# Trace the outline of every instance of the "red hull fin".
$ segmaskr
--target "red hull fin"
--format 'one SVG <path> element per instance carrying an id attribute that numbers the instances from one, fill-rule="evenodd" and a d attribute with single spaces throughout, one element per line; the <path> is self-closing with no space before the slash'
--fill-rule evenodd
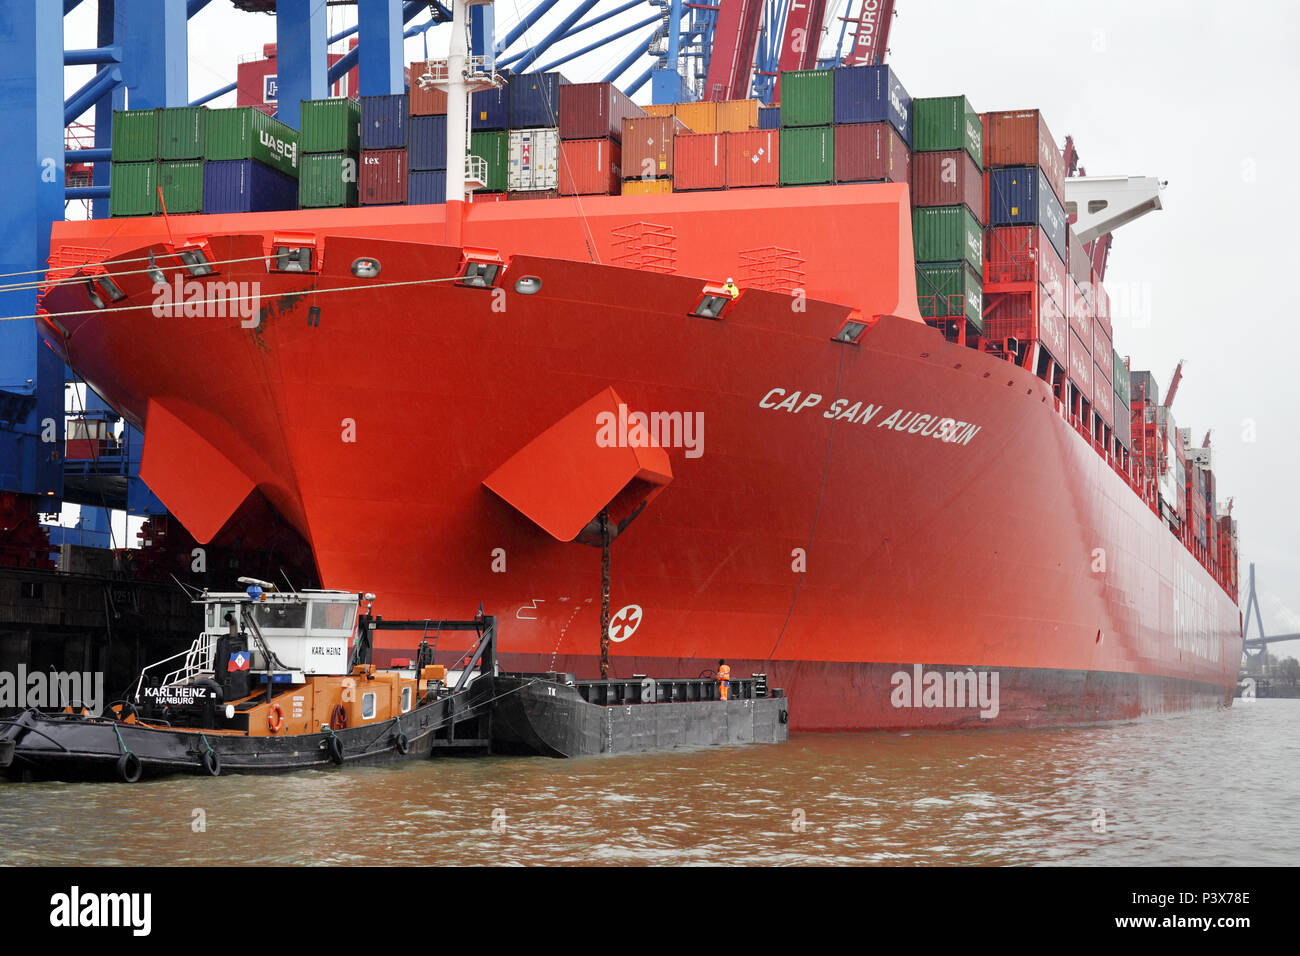
<path id="1" fill-rule="evenodd" d="M 602 421 L 616 423 L 627 418 L 626 406 L 612 388 L 607 388 L 535 437 L 484 480 L 483 484 L 559 541 L 572 541 L 607 507 L 611 507 L 613 521 L 620 521 L 622 511 L 630 512 L 656 496 L 673 477 L 665 449 L 620 442 L 613 444 L 599 440 Z M 611 433 L 617 439 L 617 423 Z"/>
<path id="2" fill-rule="evenodd" d="M 255 483 L 197 431 L 157 400 L 149 399 L 146 419 L 145 440 L 140 472 L 142 478 L 200 544 L 208 543 L 253 490 Z"/>

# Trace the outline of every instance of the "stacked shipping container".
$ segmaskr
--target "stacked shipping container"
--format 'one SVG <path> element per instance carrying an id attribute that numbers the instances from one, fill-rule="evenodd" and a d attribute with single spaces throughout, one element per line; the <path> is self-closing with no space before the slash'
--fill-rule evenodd
<path id="1" fill-rule="evenodd" d="M 362 205 L 406 204 L 408 200 L 408 136 L 410 124 L 409 99 L 405 93 L 361 97 L 361 152 L 359 176 L 359 200 Z"/>
<path id="2" fill-rule="evenodd" d="M 361 134 L 361 110 L 358 103 L 348 98 L 330 98 L 319 100 L 303 100 L 300 107 L 302 160 L 299 181 L 299 207 L 304 208 L 356 206 L 358 202 L 359 157 Z"/>
<path id="3" fill-rule="evenodd" d="M 252 107 L 211 110 L 201 106 L 115 112 L 110 187 L 110 213 L 115 216 L 135 216 L 161 213 L 224 213 L 295 209 L 299 166 L 299 144 L 297 132 Z"/>
<path id="4" fill-rule="evenodd" d="M 558 73 L 539 74 L 527 74 L 511 77 L 506 89 L 508 106 L 506 180 L 509 193 L 556 194 L 559 187 L 561 91 L 568 81 Z M 589 176 L 581 176 L 582 185 L 592 186 L 600 175 L 594 172 Z M 607 149 L 602 152 L 606 174 L 612 161 Z M 576 189 L 580 183 L 575 181 L 568 184 Z"/>
<path id="5" fill-rule="evenodd" d="M 1072 290 L 1067 266 L 1066 223 L 1062 201 L 1063 160 L 1038 110 L 983 113 L 984 145 L 984 199 L 987 205 L 989 227 L 985 239 L 986 338 L 999 349 L 1023 358 L 1023 350 L 1039 349 L 1035 371 L 1059 389 L 1071 374 L 1072 342 L 1069 319 Z M 1081 358 L 1075 377 L 1086 379 L 1089 391 L 1095 376 L 1090 352 L 1085 366 Z"/>
<path id="6" fill-rule="evenodd" d="M 622 180 L 622 143 L 624 120 L 645 116 L 642 110 L 611 83 L 564 84 L 559 87 L 560 195 L 616 194 L 620 191 Z"/>
<path id="7" fill-rule="evenodd" d="M 963 95 L 911 100 L 913 233 L 915 249 L 918 303 L 923 317 L 956 340 L 965 342 L 969 336 L 983 332 L 984 231 L 986 214 L 981 173 L 983 142 L 982 122 Z"/>
<path id="8" fill-rule="evenodd" d="M 410 86 L 408 91 L 409 127 L 407 142 L 407 202 L 413 205 L 446 202 L 447 124 L 446 120 L 447 98 L 446 92 L 430 83 L 422 86 L 418 80 L 428 72 L 427 61 L 414 61 L 410 67 Z"/>

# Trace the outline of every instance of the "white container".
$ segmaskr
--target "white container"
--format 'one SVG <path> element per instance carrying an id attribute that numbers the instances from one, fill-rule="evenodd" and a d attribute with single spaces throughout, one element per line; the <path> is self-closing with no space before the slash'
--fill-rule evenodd
<path id="1" fill-rule="evenodd" d="M 509 134 L 509 154 L 508 187 L 509 191 L 536 191 L 557 189 L 559 184 L 559 131 L 555 127 L 512 131 Z"/>

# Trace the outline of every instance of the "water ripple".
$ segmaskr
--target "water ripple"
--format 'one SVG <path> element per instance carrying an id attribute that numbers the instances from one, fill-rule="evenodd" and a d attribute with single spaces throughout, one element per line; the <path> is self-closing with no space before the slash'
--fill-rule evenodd
<path id="1" fill-rule="evenodd" d="M 1300 779 L 1291 771 L 1300 755 L 1300 701 L 1262 700 L 1228 710 L 1076 730 L 795 736 L 788 745 L 689 751 L 623 758 L 451 760 L 337 772 L 315 771 L 284 777 L 176 778 L 127 786 L 103 784 L 0 785 L 0 865 L 240 864 L 254 847 L 271 863 L 330 865 L 374 864 L 539 865 L 885 864 L 1272 865 L 1300 863 L 1300 824 L 1290 810 L 1300 799 Z"/>

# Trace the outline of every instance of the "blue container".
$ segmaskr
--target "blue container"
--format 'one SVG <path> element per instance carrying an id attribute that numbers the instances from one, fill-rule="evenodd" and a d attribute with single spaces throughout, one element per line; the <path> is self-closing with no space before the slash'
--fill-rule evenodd
<path id="1" fill-rule="evenodd" d="M 911 97 L 888 65 L 875 66 L 843 67 L 834 69 L 834 120 L 836 124 L 855 124 L 888 121 L 910 148 L 911 144 Z"/>
<path id="2" fill-rule="evenodd" d="M 773 107 L 759 107 L 759 124 L 758 128 L 762 130 L 773 130 L 780 129 L 780 109 L 778 105 Z"/>
<path id="3" fill-rule="evenodd" d="M 203 173 L 203 213 L 210 214 L 289 210 L 298 209 L 298 181 L 253 160 L 205 161 Z"/>
<path id="4" fill-rule="evenodd" d="M 1042 227 L 1062 261 L 1068 261 L 1067 219 L 1062 206 L 1055 194 L 1045 173 L 1039 167 L 1007 167 L 990 170 L 990 225 L 1036 224 Z"/>
<path id="5" fill-rule="evenodd" d="M 361 125 L 361 149 L 386 149 L 403 148 L 407 146 L 408 98 L 406 94 L 367 96 L 361 97 L 362 120 Z"/>
<path id="6" fill-rule="evenodd" d="M 559 126 L 559 85 L 567 82 L 561 74 L 552 72 L 521 74 L 512 76 L 507 87 L 509 99 L 509 129 L 554 128 Z"/>
<path id="7" fill-rule="evenodd" d="M 501 88 L 481 91 L 471 94 L 471 111 L 472 131 L 501 131 L 509 128 L 509 95 L 508 86 Z"/>
<path id="8" fill-rule="evenodd" d="M 445 170 L 447 159 L 447 124 L 445 115 L 409 116 L 408 153 L 408 171 L 425 170 Z"/>
<path id="9" fill-rule="evenodd" d="M 444 203 L 446 190 L 446 170 L 423 170 L 408 172 L 408 201 L 409 205 Z"/>

